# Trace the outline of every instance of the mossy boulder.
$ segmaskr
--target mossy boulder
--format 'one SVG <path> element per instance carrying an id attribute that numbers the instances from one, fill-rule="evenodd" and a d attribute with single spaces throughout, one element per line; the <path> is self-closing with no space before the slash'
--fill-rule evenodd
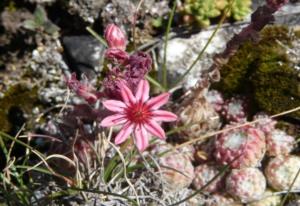
<path id="1" fill-rule="evenodd" d="M 12 86 L 7 90 L 2 98 L 0 98 L 0 130 L 4 132 L 14 133 L 13 131 L 17 129 L 16 127 L 20 127 L 26 120 L 26 117 L 30 116 L 34 107 L 38 105 L 38 100 L 37 95 L 38 87 L 30 87 L 24 84 L 17 84 Z"/>
<path id="2" fill-rule="evenodd" d="M 245 43 L 229 61 L 228 63 L 221 68 L 221 81 L 213 86 L 224 93 L 225 95 L 230 96 L 238 94 L 247 95 L 253 106 L 255 111 L 262 110 L 267 112 L 270 114 L 276 114 L 296 107 L 300 105 L 300 71 L 296 69 L 296 63 L 290 61 L 287 52 L 286 48 L 292 46 L 292 43 L 295 38 L 299 38 L 295 32 L 291 32 L 288 28 L 281 26 L 271 26 L 265 28 L 261 33 L 259 42 L 254 43 L 250 42 Z M 288 115 L 295 117 L 300 118 L 300 111 Z"/>

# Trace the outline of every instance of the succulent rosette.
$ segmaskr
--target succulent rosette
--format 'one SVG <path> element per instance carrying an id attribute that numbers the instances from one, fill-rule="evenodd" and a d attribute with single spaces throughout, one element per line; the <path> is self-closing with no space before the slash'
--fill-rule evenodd
<path id="1" fill-rule="evenodd" d="M 241 169 L 233 169 L 226 179 L 226 188 L 227 192 L 235 198 L 241 200 L 241 202 L 245 203 L 253 201 L 258 200 L 261 198 L 265 191 L 266 187 L 266 180 L 263 174 L 259 169 L 255 168 L 245 168 Z"/>
<path id="2" fill-rule="evenodd" d="M 167 184 L 167 188 L 171 190 L 179 190 L 187 187 L 191 184 L 194 177 L 194 168 L 191 162 L 187 157 L 187 156 L 177 151 L 171 153 L 169 153 L 159 158 L 158 163 L 159 161 L 161 176 L 162 174 L 162 178 Z"/>
<path id="3" fill-rule="evenodd" d="M 189 160 L 193 162 L 194 160 L 195 162 L 195 149 L 193 145 L 187 145 L 187 146 L 179 148 L 178 151 L 187 157 Z"/>
<path id="4" fill-rule="evenodd" d="M 300 157 L 293 155 L 289 155 L 291 156 L 279 156 L 272 159 L 270 161 L 267 166 L 265 170 L 265 174 L 269 184 L 271 187 L 277 190 L 288 190 L 292 185 L 292 189 L 296 190 L 300 188 L 300 176 L 299 174 L 296 180 L 295 179 L 297 174 L 300 168 Z"/>
<path id="5" fill-rule="evenodd" d="M 250 126 L 234 129 L 223 133 L 218 137 L 216 138 L 215 143 L 215 157 L 217 161 L 221 164 L 225 165 L 230 164 L 231 168 L 236 168 L 255 167 L 259 165 L 265 153 L 266 147 L 264 133 L 260 131 L 260 130 Z"/>
<path id="6" fill-rule="evenodd" d="M 205 96 L 208 102 L 212 104 L 215 110 L 215 111 L 219 112 L 223 109 L 224 101 L 222 94 L 216 90 L 212 90 L 208 91 L 205 95 Z"/>
<path id="7" fill-rule="evenodd" d="M 293 149 L 295 145 L 295 139 L 294 137 L 289 135 L 284 131 L 277 129 L 275 129 L 266 136 L 267 150 L 267 154 L 271 156 L 286 155 L 288 155 Z"/>
<path id="8" fill-rule="evenodd" d="M 262 113 L 257 113 L 259 114 L 254 115 L 253 120 L 259 120 L 255 125 L 255 127 L 260 129 L 261 130 L 266 134 L 264 135 L 267 135 L 275 129 L 275 127 L 276 123 L 278 122 L 272 119 L 266 114 Z"/>
<path id="9" fill-rule="evenodd" d="M 194 187 L 197 190 L 205 186 L 206 186 L 203 190 L 203 191 L 211 193 L 218 191 L 221 188 L 222 184 L 222 177 L 220 176 L 216 178 L 213 182 L 209 183 L 211 181 L 217 176 L 220 172 L 215 166 L 206 164 L 203 164 L 196 167 L 194 172 L 195 174 L 192 184 Z"/>
<path id="10" fill-rule="evenodd" d="M 247 118 L 247 114 L 246 111 L 247 105 L 245 99 L 241 97 L 233 97 L 228 100 L 226 100 L 224 104 L 222 113 L 225 118 L 228 122 L 245 122 Z"/>

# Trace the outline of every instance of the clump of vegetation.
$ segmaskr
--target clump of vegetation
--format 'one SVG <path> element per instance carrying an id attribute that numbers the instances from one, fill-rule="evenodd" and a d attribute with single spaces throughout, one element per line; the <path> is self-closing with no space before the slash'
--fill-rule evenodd
<path id="1" fill-rule="evenodd" d="M 42 31 L 48 34 L 53 34 L 59 31 L 59 27 L 58 27 L 50 21 L 47 17 L 47 16 L 46 12 L 44 8 L 38 5 L 34 12 L 34 17 L 33 19 L 29 19 L 24 22 L 23 25 L 25 28 L 34 31 Z"/>
<path id="2" fill-rule="evenodd" d="M 233 18 L 234 20 L 239 21 L 243 20 L 251 11 L 251 0 L 235 0 L 233 3 L 229 16 Z"/>
<path id="3" fill-rule="evenodd" d="M 294 32 L 290 32 L 286 27 L 280 26 L 271 26 L 273 27 L 268 27 L 261 32 L 261 38 L 259 42 L 255 43 L 249 42 L 242 46 L 237 52 L 221 70 L 221 81 L 214 86 L 228 96 L 239 94 L 247 94 L 259 110 L 263 110 L 272 114 L 278 113 L 290 109 L 294 108 L 300 105 L 299 78 L 299 70 L 295 69 L 293 64 L 289 59 L 286 52 L 286 48 L 282 45 L 291 45 L 292 41 L 296 37 Z M 300 112 L 296 112 L 290 115 L 300 117 Z"/>
<path id="4" fill-rule="evenodd" d="M 27 85 L 23 84 L 18 84 L 13 86 L 6 92 L 5 93 L 4 97 L 0 99 L 0 126 L 1 130 L 5 132 L 9 132 L 11 131 L 17 126 L 16 123 L 11 121 L 12 119 L 10 116 L 14 113 L 25 114 L 22 116 L 26 116 L 26 114 L 30 114 L 32 113 L 32 109 L 36 106 L 38 102 L 37 93 L 38 89 L 37 87 L 29 88 Z M 24 122 L 20 122 L 19 126 L 21 126 Z M 20 117 L 19 117 L 18 119 L 25 119 Z"/>
<path id="5" fill-rule="evenodd" d="M 220 17 L 230 2 L 229 0 L 185 0 L 183 5 L 183 9 L 182 10 L 186 20 L 190 21 L 195 22 L 201 27 L 206 27 L 210 25 L 212 17 L 213 18 Z M 243 20 L 251 11 L 251 1 L 249 0 L 235 0 L 232 5 L 231 11 L 228 15 L 228 17 L 238 21 Z"/>

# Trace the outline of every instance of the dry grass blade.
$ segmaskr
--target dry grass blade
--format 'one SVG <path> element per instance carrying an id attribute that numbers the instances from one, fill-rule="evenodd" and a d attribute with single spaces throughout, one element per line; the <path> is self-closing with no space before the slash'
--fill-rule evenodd
<path id="1" fill-rule="evenodd" d="M 49 165 L 45 159 L 44 155 L 30 146 L 23 142 L 2 132 L 0 130 L 0 134 L 1 136 L 13 141 L 14 141 L 19 144 L 30 150 L 33 153 L 40 158 L 47 168 L 51 173 L 53 175 L 62 179 L 67 182 L 67 183 L 72 185 L 74 184 L 73 180 L 70 179 L 62 175 L 55 172 Z"/>
<path id="2" fill-rule="evenodd" d="M 207 138 L 230 131 L 235 129 L 244 127 L 250 125 L 252 125 L 265 120 L 263 117 L 262 119 L 258 119 L 250 122 L 242 123 L 244 124 L 239 124 L 235 126 L 226 128 L 219 131 L 213 132 L 211 132 L 207 134 L 191 140 L 179 145 L 175 146 L 173 150 L 175 150 L 197 142 L 200 141 L 206 140 Z M 300 106 L 286 111 L 273 115 L 269 117 L 272 118 L 272 119 L 278 117 L 283 116 L 287 114 L 295 112 L 299 110 L 300 110 Z"/>
<path id="3" fill-rule="evenodd" d="M 124 157 L 120 151 L 113 143 L 109 142 L 109 143 L 117 152 L 120 157 L 123 164 L 124 172 L 124 177 L 126 180 L 126 181 L 128 184 L 132 189 L 135 194 L 138 206 L 139 205 L 140 205 L 138 194 L 133 185 L 130 181 L 128 177 L 127 178 L 127 173 L 126 162 L 124 158 Z"/>

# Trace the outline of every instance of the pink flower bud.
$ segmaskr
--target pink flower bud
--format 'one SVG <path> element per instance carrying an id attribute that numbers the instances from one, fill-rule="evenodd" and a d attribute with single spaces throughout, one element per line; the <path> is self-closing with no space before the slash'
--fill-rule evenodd
<path id="1" fill-rule="evenodd" d="M 107 42 L 109 47 L 112 48 L 116 48 L 125 51 L 126 47 L 127 40 L 125 35 L 119 27 L 113 24 L 110 24 L 106 27 L 105 32 L 105 38 Z"/>
<path id="2" fill-rule="evenodd" d="M 75 73 L 72 73 L 71 77 L 69 78 L 65 76 L 65 79 L 66 83 L 70 89 L 76 93 L 76 94 L 84 99 L 89 103 L 92 104 L 96 103 L 97 100 L 103 96 L 101 92 L 96 91 L 96 90 L 93 86 L 89 84 L 87 79 L 84 76 L 84 81 L 78 81 Z"/>

